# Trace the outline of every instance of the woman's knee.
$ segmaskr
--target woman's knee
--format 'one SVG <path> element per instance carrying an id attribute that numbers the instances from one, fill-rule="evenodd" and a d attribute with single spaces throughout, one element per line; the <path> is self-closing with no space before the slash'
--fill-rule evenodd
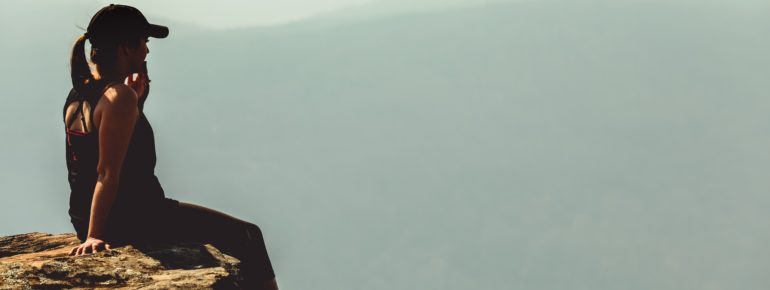
<path id="1" fill-rule="evenodd" d="M 262 238 L 262 232 L 260 228 L 256 225 L 255 224 L 246 222 L 244 226 L 245 231 L 248 239 L 251 240 L 261 240 Z"/>

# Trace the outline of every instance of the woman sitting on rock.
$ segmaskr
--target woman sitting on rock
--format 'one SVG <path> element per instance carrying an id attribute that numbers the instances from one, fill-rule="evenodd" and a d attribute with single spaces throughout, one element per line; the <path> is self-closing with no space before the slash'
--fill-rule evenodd
<path id="1" fill-rule="evenodd" d="M 148 37 L 166 38 L 169 28 L 149 23 L 138 9 L 122 5 L 109 5 L 97 12 L 90 21 L 86 33 L 75 42 L 71 58 L 71 74 L 73 86 L 65 103 L 63 111 L 66 131 L 66 155 L 69 183 L 71 188 L 69 215 L 82 245 L 72 249 L 71 255 L 81 255 L 111 248 L 110 244 L 135 244 L 191 242 L 210 243 L 224 252 L 241 260 L 241 268 L 246 278 L 242 286 L 249 289 L 277 289 L 274 273 L 260 229 L 255 225 L 207 208 L 167 198 L 154 172 L 156 158 L 153 131 L 143 111 L 149 91 L 149 80 L 146 69 L 145 57 L 149 52 L 147 47 Z M 86 39 L 91 43 L 90 55 L 95 71 L 90 70 L 84 51 Z"/>

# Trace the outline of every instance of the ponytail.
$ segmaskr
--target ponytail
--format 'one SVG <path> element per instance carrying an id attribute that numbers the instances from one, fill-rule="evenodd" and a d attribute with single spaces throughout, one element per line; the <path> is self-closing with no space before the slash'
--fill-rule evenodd
<path id="1" fill-rule="evenodd" d="M 73 87 L 76 91 L 83 92 L 86 84 L 93 78 L 85 54 L 85 42 L 88 36 L 84 34 L 77 39 L 75 43 L 72 51 L 70 63 L 71 69 L 71 76 Z"/>

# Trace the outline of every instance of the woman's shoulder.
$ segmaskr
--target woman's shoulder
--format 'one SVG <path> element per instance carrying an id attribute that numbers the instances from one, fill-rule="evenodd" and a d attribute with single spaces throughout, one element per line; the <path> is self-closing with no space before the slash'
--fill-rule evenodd
<path id="1" fill-rule="evenodd" d="M 73 101 L 81 100 L 85 100 L 92 104 L 100 101 L 104 96 L 108 95 L 112 98 L 125 97 L 131 97 L 133 92 L 134 96 L 135 94 L 132 89 L 123 83 L 117 81 L 109 82 L 102 80 L 94 80 L 77 91 L 75 88 L 71 89 L 66 101 L 65 105 Z"/>
<path id="2" fill-rule="evenodd" d="M 138 103 L 139 99 L 133 89 L 122 83 L 114 83 L 105 86 L 101 96 L 96 105 L 94 112 L 94 118 L 95 124 L 98 128 L 105 114 L 109 114 L 114 116 L 119 119 L 128 118 L 132 120 L 138 116 Z"/>
<path id="3" fill-rule="evenodd" d="M 119 82 L 116 82 L 105 85 L 101 98 L 105 101 L 107 106 L 115 106 L 120 107 L 132 105 L 135 106 L 137 105 L 139 99 L 134 90 L 127 85 Z M 100 99 L 100 104 L 102 101 Z"/>

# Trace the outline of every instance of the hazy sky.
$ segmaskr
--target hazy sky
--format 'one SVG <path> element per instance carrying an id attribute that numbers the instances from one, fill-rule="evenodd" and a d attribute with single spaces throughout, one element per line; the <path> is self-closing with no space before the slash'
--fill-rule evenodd
<path id="1" fill-rule="evenodd" d="M 256 0 L 197 1 L 174 0 L 162 1 L 145 0 L 111 1 L 99 0 L 106 4 L 119 3 L 134 6 L 138 8 L 148 15 L 158 14 L 173 20 L 204 27 L 222 29 L 249 26 L 261 26 L 282 24 L 297 21 L 311 17 L 344 9 L 354 8 L 376 4 L 379 8 L 396 9 L 417 9 L 427 7 L 434 8 L 461 5 L 472 5 L 490 2 L 521 2 L 529 0 L 284 0 L 278 1 Z"/>
<path id="2" fill-rule="evenodd" d="M 243 26 L 276 24 L 294 21 L 313 15 L 331 11 L 355 5 L 363 4 L 378 0 L 284 0 L 278 1 L 256 0 L 202 1 L 197 1 L 192 5 L 192 1 L 178 0 L 156 1 L 151 0 L 107 1 L 102 0 L 105 4 L 114 3 L 120 3 L 137 7 L 147 14 L 160 13 L 164 16 L 181 22 L 185 22 L 212 28 L 227 28 Z"/>
<path id="3" fill-rule="evenodd" d="M 152 20 L 171 26 L 171 37 L 152 41 L 148 65 L 154 86 L 144 110 L 154 129 L 159 162 L 155 170 L 168 197 L 204 205 L 261 225 L 283 289 L 472 289 L 699 290 L 770 289 L 770 194 L 770 99 L 767 95 L 770 72 L 770 2 L 754 0 L 718 1 L 678 0 L 537 0 L 474 6 L 487 0 L 194 1 L 125 1 L 139 8 Z M 5 108 L 0 119 L 0 236 L 34 231 L 73 232 L 67 216 L 67 187 L 61 107 L 71 86 L 68 63 L 71 46 L 90 16 L 106 2 L 84 1 L 11 1 L 0 10 L 0 55 L 4 55 L 0 81 Z"/>

